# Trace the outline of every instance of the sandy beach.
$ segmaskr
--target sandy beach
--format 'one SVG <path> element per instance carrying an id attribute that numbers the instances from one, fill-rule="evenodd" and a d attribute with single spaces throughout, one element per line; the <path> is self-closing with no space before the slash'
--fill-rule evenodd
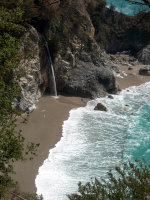
<path id="1" fill-rule="evenodd" d="M 26 139 L 28 141 L 36 143 L 40 143 L 40 147 L 38 148 L 37 155 L 32 161 L 19 162 L 15 164 L 15 171 L 17 172 L 15 176 L 15 180 L 17 180 L 19 184 L 21 191 L 31 193 L 36 193 L 35 180 L 37 173 L 38 175 L 38 170 L 44 161 L 48 156 L 49 152 L 55 145 L 60 139 L 62 135 L 62 127 L 63 121 L 67 119 L 69 115 L 69 111 L 73 108 L 75 108 L 86 105 L 86 103 L 82 101 L 80 97 L 69 97 L 61 96 L 57 99 L 49 96 L 44 96 L 39 101 L 36 106 L 36 110 L 29 115 L 27 124 L 23 124 L 18 128 L 22 129 L 22 133 Z M 85 98 L 84 101 L 88 101 Z"/>
<path id="2" fill-rule="evenodd" d="M 63 121 L 67 119 L 69 115 L 69 111 L 73 108 L 75 108 L 86 105 L 87 99 L 83 102 L 80 97 L 68 97 L 60 96 L 57 100 L 49 96 L 44 96 L 39 101 L 36 106 L 36 110 L 32 113 L 30 115 L 28 119 L 28 123 L 20 126 L 27 141 L 36 143 L 40 143 L 40 147 L 38 148 L 37 155 L 32 161 L 28 161 L 20 163 L 16 163 L 15 167 L 16 173 L 15 178 L 19 183 L 20 188 L 23 192 L 36 193 L 35 180 L 37 173 L 38 175 L 38 170 L 44 161 L 48 156 L 49 152 L 55 145 L 60 139 L 62 135 L 62 127 Z M 121 89 L 124 89 L 130 86 L 136 86 L 146 82 L 150 81 L 150 76 L 142 76 L 138 74 L 140 66 L 136 66 L 134 69 L 130 70 L 126 67 L 122 67 L 120 75 L 124 78 L 116 78 L 119 84 Z"/>
<path id="3" fill-rule="evenodd" d="M 121 73 L 120 74 L 121 77 L 119 78 L 120 77 L 116 77 L 116 79 L 118 82 L 121 89 L 123 89 L 127 88 L 131 86 L 137 86 L 146 82 L 149 82 L 150 80 L 150 76 L 147 76 L 139 75 L 139 70 L 141 67 L 142 66 L 138 65 L 134 67 L 133 68 L 132 70 L 128 70 L 128 67 L 124 66 L 120 68 Z"/>

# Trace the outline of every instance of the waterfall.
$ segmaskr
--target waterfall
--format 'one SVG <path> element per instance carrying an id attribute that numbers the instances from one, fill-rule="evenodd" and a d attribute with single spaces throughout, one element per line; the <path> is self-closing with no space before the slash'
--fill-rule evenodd
<path id="1" fill-rule="evenodd" d="M 53 87 L 54 97 L 57 97 L 57 92 L 56 83 L 54 69 L 51 57 L 48 45 L 46 39 L 44 35 L 42 35 L 43 40 L 45 44 L 47 55 L 49 66 L 52 73 L 52 77 Z"/>

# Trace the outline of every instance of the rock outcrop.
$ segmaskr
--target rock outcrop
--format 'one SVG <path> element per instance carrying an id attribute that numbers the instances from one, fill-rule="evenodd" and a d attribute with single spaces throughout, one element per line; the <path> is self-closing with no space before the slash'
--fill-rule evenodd
<path id="1" fill-rule="evenodd" d="M 108 111 L 106 107 L 101 103 L 99 103 L 95 106 L 94 110 L 102 111 L 106 111 L 104 112 Z"/>
<path id="2" fill-rule="evenodd" d="M 150 76 L 150 65 L 146 65 L 148 66 L 141 67 L 139 71 L 139 74 L 142 75 L 146 76 Z"/>
<path id="3" fill-rule="evenodd" d="M 150 44 L 148 44 L 148 45 L 138 52 L 138 53 L 137 57 L 139 61 L 143 64 L 148 65 L 150 64 Z"/>
<path id="4" fill-rule="evenodd" d="M 49 72 L 45 55 L 45 48 L 43 47 L 41 38 L 36 29 L 29 25 L 27 25 L 27 30 L 22 37 L 21 51 L 22 59 L 20 65 L 18 69 L 20 78 L 19 80 L 19 84 L 21 91 L 21 95 L 19 99 L 18 100 L 17 105 L 18 109 L 24 112 L 30 112 L 35 109 L 35 104 L 42 95 L 44 91 L 48 85 L 48 76 Z"/>
<path id="5" fill-rule="evenodd" d="M 74 56 L 71 52 L 69 53 L 68 51 L 67 55 L 72 55 L 72 62 L 70 62 L 70 58 L 65 58 L 65 60 L 60 55 L 55 62 L 55 66 L 57 66 L 56 73 L 57 71 L 57 83 L 58 91 L 73 95 L 92 98 L 106 95 L 107 91 L 109 93 L 116 93 L 118 89 L 115 78 L 112 71 L 109 66 L 107 66 L 102 62 L 100 54 L 95 55 L 91 53 L 82 52 L 81 54 L 76 53 Z"/>

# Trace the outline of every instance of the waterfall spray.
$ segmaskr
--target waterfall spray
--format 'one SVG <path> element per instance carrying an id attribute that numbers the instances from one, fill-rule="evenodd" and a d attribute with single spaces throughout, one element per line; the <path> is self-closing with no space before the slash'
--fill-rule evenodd
<path id="1" fill-rule="evenodd" d="M 52 73 L 53 88 L 54 90 L 54 97 L 57 97 L 57 93 L 56 82 L 55 78 L 54 69 L 51 57 L 48 45 L 45 37 L 44 36 L 43 34 L 42 37 L 45 44 L 47 55 L 49 66 Z"/>

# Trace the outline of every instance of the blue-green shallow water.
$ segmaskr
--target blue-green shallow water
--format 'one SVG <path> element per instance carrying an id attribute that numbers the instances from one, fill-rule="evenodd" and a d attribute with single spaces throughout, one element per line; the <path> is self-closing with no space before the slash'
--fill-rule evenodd
<path id="1" fill-rule="evenodd" d="M 142 158 L 149 164 L 150 164 L 150 105 L 146 104 L 139 108 L 139 109 L 135 116 L 133 116 L 132 123 L 131 122 L 128 130 L 127 137 L 124 150 L 123 153 L 123 159 L 129 159 L 133 161 L 137 158 L 139 159 L 143 159 Z"/>
<path id="2" fill-rule="evenodd" d="M 107 97 L 98 99 L 88 102 L 87 106 L 80 108 L 71 110 L 69 118 L 63 123 L 63 136 L 54 149 L 51 150 L 48 158 L 40 168 L 39 173 L 36 179 L 37 193 L 43 195 L 45 200 L 67 200 L 66 194 L 77 192 L 77 185 L 79 181 L 84 183 L 90 180 L 91 177 L 100 177 L 107 178 L 107 173 L 109 169 L 112 169 L 116 166 L 129 159 L 133 160 L 136 158 L 141 159 L 143 156 L 148 163 L 150 160 L 150 82 L 137 87 L 132 87 L 122 91 L 119 95 L 113 95 L 114 99 L 107 98 Z M 108 108 L 108 112 L 95 111 L 94 108 L 99 102 L 103 103 Z"/>
<path id="3" fill-rule="evenodd" d="M 136 14 L 140 11 L 145 10 L 150 10 L 147 6 L 136 5 L 126 2 L 128 1 L 122 0 L 106 0 L 108 6 L 112 5 L 110 4 L 114 5 L 116 10 L 120 12 L 123 12 L 124 14 L 131 15 L 131 16 Z M 141 0 L 137 0 L 135 1 L 139 1 Z"/>

